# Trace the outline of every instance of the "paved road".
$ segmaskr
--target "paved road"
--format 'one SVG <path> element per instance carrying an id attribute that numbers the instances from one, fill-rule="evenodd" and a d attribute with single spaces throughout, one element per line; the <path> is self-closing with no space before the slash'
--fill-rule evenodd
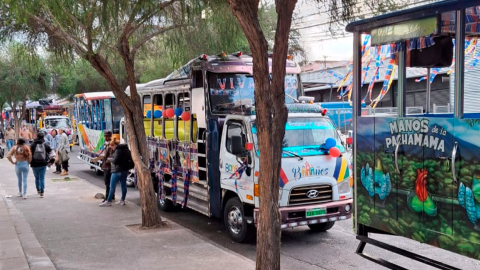
<path id="1" fill-rule="evenodd" d="M 354 253 L 358 243 L 352 230 L 352 220 L 338 222 L 328 233 L 319 234 L 313 233 L 306 227 L 284 230 L 282 234 L 282 269 L 333 269 L 337 270 L 344 269 L 385 269 L 359 256 Z M 205 239 L 255 261 L 255 244 L 240 244 L 232 242 L 228 237 L 220 220 L 212 219 L 191 210 L 181 210 L 173 213 L 166 213 L 162 212 L 162 216 L 189 229 Z M 480 269 L 480 262 L 446 251 L 400 237 L 377 235 L 374 238 L 411 251 L 455 266 L 461 269 Z M 371 254 L 403 266 L 409 269 L 435 269 L 378 248 L 367 245 L 365 251 Z M 89 170 L 88 166 L 74 157 L 78 149 L 73 149 L 70 172 L 95 185 L 103 187 L 103 176 L 96 176 L 93 170 Z M 134 188 L 128 188 L 127 200 L 138 205 L 140 200 L 138 191 Z M 117 196 L 119 196 L 120 188 L 117 188 Z"/>

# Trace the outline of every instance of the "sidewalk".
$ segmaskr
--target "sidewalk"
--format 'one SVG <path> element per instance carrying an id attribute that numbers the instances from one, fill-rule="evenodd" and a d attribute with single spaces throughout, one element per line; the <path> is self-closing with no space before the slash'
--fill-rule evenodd
<path id="1" fill-rule="evenodd" d="M 14 195 L 18 192 L 14 167 L 5 159 L 0 161 L 0 193 L 2 200 L 0 204 L 0 270 L 29 269 L 35 270 L 68 269 L 182 269 L 254 269 L 254 262 L 233 252 L 226 251 L 184 228 L 170 221 L 167 228 L 154 231 L 143 231 L 133 230 L 127 226 L 141 223 L 141 212 L 139 207 L 129 202 L 127 193 L 127 206 L 115 206 L 103 208 L 97 207 L 101 200 L 94 199 L 94 195 L 105 191 L 70 174 L 71 181 L 66 181 L 47 170 L 45 198 L 39 198 L 36 192 L 33 175 L 30 170 L 28 184 L 28 199 L 24 200 Z M 33 239 L 38 239 L 37 252 L 44 249 L 53 264 L 39 268 L 35 264 L 39 259 L 30 255 L 29 245 L 33 245 Z M 1 265 L 9 254 L 16 254 L 17 268 Z M 3 252 L 5 239 L 14 251 Z M 34 234 L 21 236 L 30 226 Z M 17 217 L 19 221 L 23 215 L 25 224 L 17 224 Z M 22 243 L 23 254 L 19 248 L 19 243 Z M 6 197 L 12 195 L 11 199 Z"/>
<path id="2" fill-rule="evenodd" d="M 6 198 L 5 192 L 1 188 L 0 183 L 0 270 L 15 269 L 21 270 L 25 269 L 40 270 L 55 270 L 54 266 L 39 243 L 25 219 L 17 210 L 10 198 Z"/>

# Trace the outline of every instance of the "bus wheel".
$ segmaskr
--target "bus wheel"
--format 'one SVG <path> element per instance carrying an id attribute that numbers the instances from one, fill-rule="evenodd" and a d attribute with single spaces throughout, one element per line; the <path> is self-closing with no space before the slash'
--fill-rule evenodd
<path id="1" fill-rule="evenodd" d="M 233 197 L 228 200 L 225 206 L 223 218 L 225 227 L 229 234 L 230 238 L 236 242 L 242 243 L 243 242 L 248 242 L 253 239 L 255 230 L 254 226 L 247 223 L 247 219 L 245 218 L 243 206 L 241 202 L 238 197 Z"/>
<path id="2" fill-rule="evenodd" d="M 160 199 L 159 202 L 160 209 L 165 212 L 170 212 L 174 210 L 174 206 L 172 202 L 172 201 L 169 200 L 165 198 L 166 199 Z"/>
<path id="3" fill-rule="evenodd" d="M 330 229 L 334 226 L 335 222 L 334 221 L 332 222 L 321 223 L 315 224 L 309 224 L 308 227 L 314 232 L 325 232 Z"/>

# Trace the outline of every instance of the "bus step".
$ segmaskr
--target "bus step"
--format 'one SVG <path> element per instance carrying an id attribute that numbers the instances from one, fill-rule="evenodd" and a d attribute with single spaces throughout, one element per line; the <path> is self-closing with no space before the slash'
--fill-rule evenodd
<path id="1" fill-rule="evenodd" d="M 189 195 L 187 203 L 187 207 L 192 209 L 203 214 L 207 216 L 210 216 L 208 209 L 208 205 L 206 201 L 201 201 Z M 177 192 L 177 204 L 179 205 L 183 202 L 184 196 L 183 197 L 183 192 Z M 170 195 L 165 197 L 169 198 L 168 199 L 172 200 Z"/>
<path id="2" fill-rule="evenodd" d="M 208 191 L 206 187 L 203 187 L 194 183 L 191 183 L 189 187 L 189 197 L 194 197 L 198 199 L 199 200 L 207 202 L 208 200 Z M 181 181 L 177 181 L 177 192 L 181 192 L 183 195 L 184 185 L 183 180 Z M 171 183 L 164 183 L 165 186 L 171 188 Z"/>

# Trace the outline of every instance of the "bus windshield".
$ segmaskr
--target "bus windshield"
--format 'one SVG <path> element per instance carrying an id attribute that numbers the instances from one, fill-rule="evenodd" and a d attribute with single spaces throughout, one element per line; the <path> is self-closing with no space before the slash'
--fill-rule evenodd
<path id="1" fill-rule="evenodd" d="M 254 83 L 253 76 L 245 74 L 223 73 L 208 73 L 208 87 L 212 114 L 225 114 L 245 111 L 247 108 L 255 106 L 254 95 Z M 298 75 L 294 74 L 287 74 L 285 78 L 285 101 L 287 104 L 294 103 L 294 99 L 298 98 L 299 84 Z"/>
<path id="2" fill-rule="evenodd" d="M 67 118 L 47 118 L 49 119 L 45 119 L 45 128 L 50 129 L 67 128 L 71 128 L 71 124 L 69 119 Z"/>
<path id="3" fill-rule="evenodd" d="M 332 138 L 336 140 L 338 148 L 343 152 L 345 151 L 338 133 L 332 122 L 328 118 L 314 117 L 296 117 L 288 119 L 285 128 L 285 135 L 283 141 L 283 157 L 292 157 L 291 153 L 302 156 L 317 155 L 328 154 L 328 150 L 324 149 L 322 146 L 328 138 Z M 252 130 L 255 147 L 258 156 L 259 153 L 256 122 L 252 123 Z"/>

